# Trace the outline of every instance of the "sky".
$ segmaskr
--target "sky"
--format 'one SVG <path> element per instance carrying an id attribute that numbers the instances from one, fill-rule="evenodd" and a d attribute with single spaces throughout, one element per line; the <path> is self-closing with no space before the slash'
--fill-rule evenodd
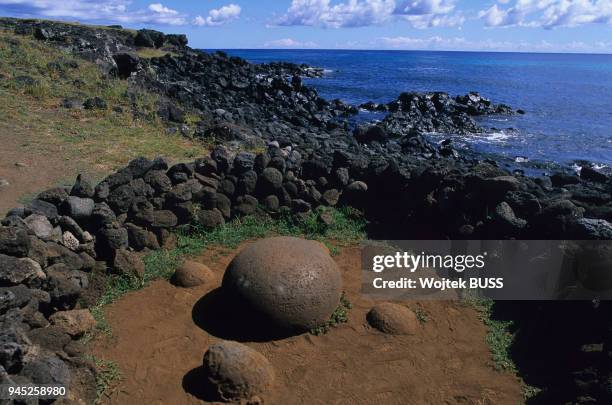
<path id="1" fill-rule="evenodd" d="M 0 15 L 4 16 L 53 19 L 95 24 L 118 24 L 132 28 L 152 28 L 168 33 L 186 33 L 191 47 L 210 49 L 257 48 L 370 49 L 546 52 L 612 53 L 612 0 L 256 0 L 35 0 L 0 0 Z"/>

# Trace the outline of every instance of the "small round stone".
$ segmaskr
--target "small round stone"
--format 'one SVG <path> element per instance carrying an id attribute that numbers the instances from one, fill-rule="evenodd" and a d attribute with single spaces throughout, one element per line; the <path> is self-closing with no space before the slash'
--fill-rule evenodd
<path id="1" fill-rule="evenodd" d="M 406 307 L 398 304 L 390 303 L 381 303 L 374 306 L 367 315 L 367 320 L 371 326 L 379 330 L 384 333 L 394 335 L 411 335 L 417 332 L 418 325 L 418 321 L 415 313 Z"/>
<path id="2" fill-rule="evenodd" d="M 293 237 L 275 237 L 260 240 L 247 247 L 234 258 L 226 270 L 222 284 L 223 290 L 229 293 L 229 297 L 247 309 L 252 309 L 271 321 L 274 326 L 289 330 L 308 330 L 327 322 L 338 305 L 342 290 L 341 276 L 336 264 L 330 256 L 328 251 L 321 243 Z"/>
<path id="3" fill-rule="evenodd" d="M 204 372 L 209 382 L 216 390 L 220 398 L 225 401 L 232 401 L 249 400 L 255 396 L 263 394 L 269 390 L 273 383 L 275 376 L 273 368 L 267 359 L 258 352 L 240 343 L 228 341 L 224 341 L 210 346 L 204 356 L 203 365 Z"/>
<path id="4" fill-rule="evenodd" d="M 176 286 L 188 288 L 194 287 L 208 283 L 213 279 L 214 275 L 210 269 L 206 265 L 191 261 L 187 261 L 178 267 L 174 274 L 173 281 Z"/>

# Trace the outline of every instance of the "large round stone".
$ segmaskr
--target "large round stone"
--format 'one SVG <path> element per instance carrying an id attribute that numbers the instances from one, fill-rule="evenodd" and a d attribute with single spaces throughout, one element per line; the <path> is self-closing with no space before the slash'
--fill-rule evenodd
<path id="1" fill-rule="evenodd" d="M 272 321 L 275 326 L 285 329 L 307 330 L 319 326 L 328 320 L 339 303 L 342 287 L 340 272 L 325 246 L 318 242 L 292 237 L 274 237 L 261 240 L 247 247 L 234 258 L 226 270 L 222 285 L 224 291 L 246 309 L 252 309 Z"/>
<path id="2" fill-rule="evenodd" d="M 216 390 L 220 398 L 225 401 L 233 401 L 248 400 L 257 395 L 263 394 L 270 388 L 274 381 L 274 371 L 268 360 L 258 352 L 242 344 L 229 341 L 225 341 L 210 346 L 204 356 L 203 365 L 204 372 L 209 382 Z"/>
<path id="3" fill-rule="evenodd" d="M 367 320 L 370 325 L 384 333 L 395 335 L 411 335 L 417 332 L 418 326 L 418 321 L 415 313 L 408 308 L 399 304 L 389 303 L 381 303 L 374 306 L 367 315 Z"/>

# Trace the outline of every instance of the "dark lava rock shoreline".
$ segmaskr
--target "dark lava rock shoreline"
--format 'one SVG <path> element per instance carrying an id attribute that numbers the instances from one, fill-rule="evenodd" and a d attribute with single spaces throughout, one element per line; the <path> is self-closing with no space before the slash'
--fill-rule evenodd
<path id="1" fill-rule="evenodd" d="M 174 246 L 174 231 L 194 225 L 210 230 L 233 218 L 246 215 L 292 215 L 298 219 L 314 211 L 324 223 L 326 207 L 350 206 L 360 210 L 371 223 L 370 235 L 386 239 L 612 239 L 612 177 L 587 166 L 579 176 L 563 173 L 535 178 L 511 174 L 493 161 L 460 155 L 452 146 L 452 138 L 436 146 L 425 139 L 425 132 L 466 133 L 484 131 L 473 119 L 481 115 L 518 113 L 508 106 L 496 105 L 475 93 L 454 97 L 441 93 L 404 93 L 386 106 L 369 105 L 360 107 L 390 112 L 383 121 L 352 127 L 348 120 L 359 110 L 338 100 L 326 101 L 302 82 L 302 77 L 321 73 L 306 66 L 283 63 L 255 65 L 219 52 L 210 54 L 187 47 L 187 37 L 148 30 L 133 32 L 114 27 L 92 27 L 44 21 L 0 19 L 0 26 L 65 49 L 97 63 L 105 73 L 127 79 L 132 89 L 145 87 L 163 95 L 158 112 L 171 128 L 192 133 L 199 138 L 217 143 L 210 155 L 169 167 L 164 159 L 139 158 L 97 184 L 80 175 L 72 188 L 53 188 L 45 191 L 27 205 L 10 210 L 0 229 L 0 382 L 69 383 L 70 379 L 91 380 L 93 366 L 82 360 L 71 336 L 49 322 L 53 314 L 73 310 L 88 287 L 93 269 L 101 267 L 112 273 L 141 276 L 144 268 L 138 253 Z M 529 303 L 516 314 L 533 335 L 545 336 L 548 332 L 537 319 L 558 319 L 570 333 L 557 335 L 556 356 L 582 356 L 580 344 L 602 343 L 596 362 L 551 367 L 545 371 L 559 379 L 541 382 L 554 402 L 591 403 L 587 398 L 610 399 L 612 336 L 609 304 L 571 306 L 575 320 L 559 306 Z M 169 51 L 166 56 L 141 60 L 134 51 L 144 46 Z M 187 125 L 185 114 L 198 115 L 199 122 Z M 104 100 L 85 100 L 85 105 L 104 106 Z M 548 346 L 544 338 L 540 346 L 531 348 L 537 353 Z"/>

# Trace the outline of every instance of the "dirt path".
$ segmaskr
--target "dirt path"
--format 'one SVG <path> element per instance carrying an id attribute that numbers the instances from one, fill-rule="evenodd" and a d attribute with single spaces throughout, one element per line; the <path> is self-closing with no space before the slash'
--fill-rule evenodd
<path id="1" fill-rule="evenodd" d="M 8 125 L 4 122 L 0 122 L 0 179 L 8 180 L 9 186 L 0 186 L 0 218 L 10 209 L 20 205 L 19 200 L 64 182 L 72 182 L 80 170 L 84 168 L 84 163 L 74 159 L 61 158 L 67 154 L 63 150 L 61 145 L 48 142 L 42 147 L 36 137 L 43 137 L 35 130 Z"/>
<path id="2" fill-rule="evenodd" d="M 270 404 L 519 404 L 522 400 L 520 381 L 512 374 L 495 371 L 485 341 L 485 329 L 474 310 L 456 303 L 444 302 L 405 302 L 407 306 L 424 311 L 428 319 L 416 336 L 387 336 L 368 327 L 364 317 L 373 302 L 358 293 L 360 284 L 360 256 L 357 248 L 348 248 L 335 258 L 342 271 L 347 296 L 353 304 L 348 323 L 340 326 L 323 336 L 303 335 L 270 342 L 246 343 L 268 357 L 276 369 L 277 381 L 274 392 L 263 399 Z M 115 337 L 95 341 L 92 348 L 96 356 L 117 361 L 125 378 L 104 402 L 111 404 L 141 403 L 156 404 L 194 404 L 203 402 L 188 392 L 197 393 L 198 369 L 208 345 L 219 340 L 196 325 L 201 298 L 220 284 L 222 273 L 232 257 L 207 254 L 201 258 L 217 275 L 217 285 L 191 289 L 179 289 L 164 281 L 155 282 L 145 289 L 128 295 L 107 309 L 106 316 Z"/>

